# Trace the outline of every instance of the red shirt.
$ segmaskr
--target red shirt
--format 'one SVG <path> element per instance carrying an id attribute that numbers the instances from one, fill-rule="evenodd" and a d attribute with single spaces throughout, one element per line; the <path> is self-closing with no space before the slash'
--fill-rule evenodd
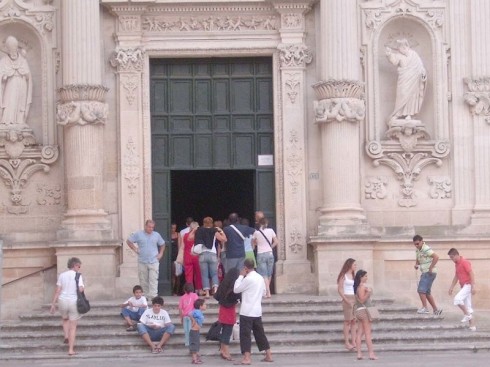
<path id="1" fill-rule="evenodd" d="M 471 263 L 467 260 L 460 256 L 460 260 L 457 262 L 455 264 L 456 275 L 458 279 L 461 286 L 463 286 L 466 284 L 471 284 L 470 272 L 472 271 Z"/>

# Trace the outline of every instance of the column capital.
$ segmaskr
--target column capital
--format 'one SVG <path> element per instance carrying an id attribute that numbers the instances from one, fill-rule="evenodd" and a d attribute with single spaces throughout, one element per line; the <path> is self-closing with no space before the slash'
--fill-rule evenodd
<path id="1" fill-rule="evenodd" d="M 101 85 L 79 84 L 73 84 L 59 88 L 58 92 L 59 98 L 57 109 L 57 121 L 59 125 L 68 126 L 77 124 L 81 125 L 94 124 L 105 124 L 108 114 L 108 105 L 105 101 L 105 96 L 109 89 Z"/>
<path id="2" fill-rule="evenodd" d="M 281 68 L 295 67 L 299 67 L 304 68 L 308 64 L 312 62 L 313 56 L 311 51 L 305 44 L 301 43 L 296 43 L 294 44 L 281 44 L 278 46 Z"/>
<path id="3" fill-rule="evenodd" d="M 313 85 L 314 90 L 318 100 L 314 101 L 315 117 L 316 122 L 348 121 L 353 122 L 359 122 L 363 120 L 365 116 L 366 108 L 364 98 L 364 83 L 356 80 L 340 79 L 330 79 L 325 81 L 321 81 Z"/>
<path id="4" fill-rule="evenodd" d="M 473 115 L 476 115 L 485 117 L 485 121 L 490 124 L 490 77 L 482 77 L 474 79 L 470 78 L 465 78 L 464 81 L 468 88 L 468 91 L 464 95 L 465 102 L 470 106 L 470 109 Z"/>
<path id="5" fill-rule="evenodd" d="M 111 65 L 115 68 L 117 68 L 118 72 L 142 72 L 143 68 L 144 50 L 139 47 L 129 47 L 125 48 L 121 47 L 117 47 L 111 57 L 110 60 Z"/>

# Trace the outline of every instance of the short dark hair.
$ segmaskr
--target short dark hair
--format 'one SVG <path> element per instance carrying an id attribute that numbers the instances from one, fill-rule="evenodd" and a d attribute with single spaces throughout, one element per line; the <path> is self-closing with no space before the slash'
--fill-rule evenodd
<path id="1" fill-rule="evenodd" d="M 143 292 L 143 290 L 142 286 L 139 285 L 135 285 L 133 288 L 133 294 L 138 290 L 139 290 Z"/>
<path id="2" fill-rule="evenodd" d="M 239 217 L 237 213 L 231 213 L 228 218 L 230 224 L 234 224 L 238 223 Z"/>
<path id="3" fill-rule="evenodd" d="M 423 240 L 422 236 L 421 236 L 417 234 L 413 237 L 413 242 L 417 241 L 421 241 Z"/>
<path id="4" fill-rule="evenodd" d="M 246 258 L 244 262 L 244 265 L 247 269 L 252 270 L 255 268 L 255 264 L 253 260 L 253 259 L 250 258 Z"/>
<path id="5" fill-rule="evenodd" d="M 448 251 L 448 255 L 459 255 L 459 253 L 457 249 L 456 248 L 452 248 Z"/>
<path id="6" fill-rule="evenodd" d="M 159 296 L 157 296 L 152 299 L 152 304 L 158 304 L 162 306 L 163 306 L 164 302 L 163 298 Z"/>
<path id="7" fill-rule="evenodd" d="M 200 308 L 205 302 L 205 300 L 203 299 L 197 299 L 196 301 L 195 299 L 194 305 L 194 309 L 200 309 Z"/>
<path id="8" fill-rule="evenodd" d="M 67 267 L 68 269 L 72 269 L 75 265 L 80 264 L 81 264 L 81 260 L 80 259 L 76 257 L 71 257 L 67 262 Z"/>
<path id="9" fill-rule="evenodd" d="M 186 294 L 190 293 L 194 291 L 194 287 L 192 283 L 185 283 L 184 287 L 183 289 Z"/>

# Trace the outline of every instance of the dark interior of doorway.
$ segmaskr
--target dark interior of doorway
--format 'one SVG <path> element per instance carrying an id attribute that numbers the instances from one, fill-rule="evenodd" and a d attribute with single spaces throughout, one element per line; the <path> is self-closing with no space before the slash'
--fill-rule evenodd
<path id="1" fill-rule="evenodd" d="M 216 220 L 223 220 L 232 212 L 238 213 L 240 217 L 248 219 L 253 227 L 255 199 L 255 187 L 254 170 L 172 170 L 171 175 L 171 219 L 179 229 L 185 228 L 185 219 L 190 216 L 201 224 L 204 217 L 209 216 Z"/>

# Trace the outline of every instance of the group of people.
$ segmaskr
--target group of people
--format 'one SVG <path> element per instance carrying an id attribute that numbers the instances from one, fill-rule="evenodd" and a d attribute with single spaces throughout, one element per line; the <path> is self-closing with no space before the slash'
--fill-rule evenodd
<path id="1" fill-rule="evenodd" d="M 348 258 L 343 265 L 337 279 L 338 292 L 341 297 L 344 317 L 343 330 L 345 348 L 350 351 L 356 351 L 358 360 L 363 359 L 361 342 L 364 338 L 367 347 L 369 359 L 377 360 L 372 341 L 371 320 L 368 310 L 371 305 L 372 288 L 367 285 L 368 276 L 365 270 L 357 270 L 356 260 Z M 414 268 L 422 270 L 417 289 L 422 305 L 417 311 L 418 314 L 429 314 L 427 303 L 431 305 L 434 315 L 440 315 L 443 311 L 436 306 L 436 302 L 431 292 L 432 285 L 436 277 L 437 271 L 436 267 L 439 257 L 423 239 L 420 235 L 415 235 L 412 242 L 416 248 L 416 258 Z M 448 292 L 452 296 L 455 285 L 459 283 L 460 289 L 454 298 L 454 305 L 459 307 L 464 315 L 461 322 L 469 322 L 469 330 L 476 331 L 473 316 L 472 297 L 476 292 L 474 275 L 471 264 L 468 260 L 461 256 L 456 248 L 451 248 L 448 253 L 449 258 L 455 263 L 455 274 Z"/>
<path id="2" fill-rule="evenodd" d="M 239 217 L 237 213 L 231 213 L 225 221 L 215 221 L 210 217 L 204 217 L 201 226 L 189 216 L 186 220 L 186 227 L 177 233 L 177 224 L 172 224 L 172 229 L 173 295 L 181 294 L 180 287 L 182 280 L 180 274 L 182 270 L 186 283 L 191 283 L 198 294 L 208 298 L 217 291 L 220 279 L 224 278 L 224 274 L 234 268 L 240 270 L 243 266 L 244 260 L 248 258 L 253 260 L 254 266 L 264 279 L 266 287 L 265 297 L 271 297 L 270 285 L 274 267 L 274 257 L 273 252 L 278 243 L 277 237 L 273 229 L 269 228 L 267 219 L 261 211 L 256 211 L 255 216 L 255 227 L 250 227 L 247 219 Z M 192 251 L 195 245 L 200 245 L 200 253 L 196 254 Z"/>

